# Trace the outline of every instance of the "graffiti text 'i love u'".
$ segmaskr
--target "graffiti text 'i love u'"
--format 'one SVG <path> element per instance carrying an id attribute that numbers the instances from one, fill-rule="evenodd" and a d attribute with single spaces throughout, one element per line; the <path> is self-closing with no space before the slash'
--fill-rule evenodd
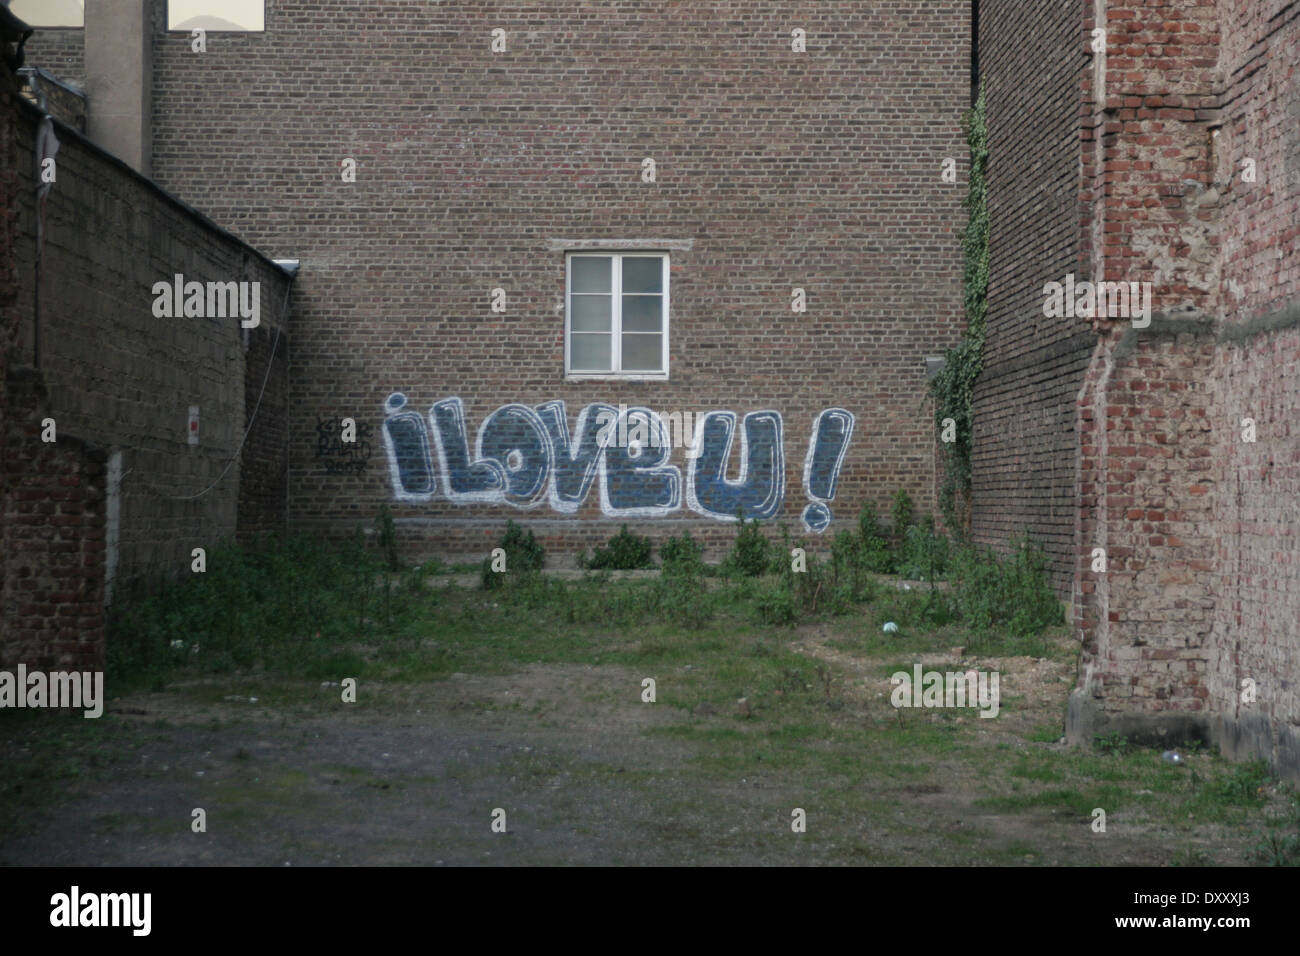
<path id="1" fill-rule="evenodd" d="M 433 404 L 426 418 L 409 407 L 405 394 L 396 391 L 386 399 L 383 435 L 395 499 L 416 504 L 440 497 L 454 503 L 496 503 L 527 510 L 544 504 L 563 515 L 575 513 L 596 485 L 602 514 L 616 518 L 663 517 L 685 507 L 717 520 L 772 519 L 784 505 L 786 464 L 782 415 L 767 409 L 742 416 L 730 410 L 665 415 L 646 407 L 590 403 L 580 411 L 572 430 L 564 401 L 555 400 L 534 406 L 515 403 L 499 406 L 482 421 L 472 447 L 462 399 L 450 396 Z M 802 515 L 807 529 L 822 533 L 833 519 L 827 502 L 833 500 L 855 421 L 853 414 L 842 408 L 827 408 L 814 417 L 803 477 L 804 489 L 810 500 Z M 674 445 L 685 446 L 687 463 L 683 468 L 669 463 Z M 738 475 L 727 477 L 738 437 Z"/>

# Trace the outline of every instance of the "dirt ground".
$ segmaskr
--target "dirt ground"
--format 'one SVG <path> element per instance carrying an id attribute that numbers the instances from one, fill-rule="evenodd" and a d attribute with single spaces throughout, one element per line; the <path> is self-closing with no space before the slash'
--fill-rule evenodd
<path id="1" fill-rule="evenodd" d="M 750 701 L 673 706 L 671 673 L 660 673 L 658 702 L 641 701 L 641 673 L 609 665 L 530 665 L 504 676 L 463 675 L 426 683 L 362 683 L 356 703 L 342 703 L 337 685 L 251 681 L 198 683 L 112 701 L 91 733 L 67 715 L 47 714 L 0 724 L 0 758 L 6 764 L 47 760 L 0 808 L 0 864 L 138 865 L 913 864 L 1246 864 L 1254 828 L 1205 820 L 1173 823 L 1171 813 L 1144 809 L 1154 796 L 1141 773 L 1183 788 L 1155 753 L 1137 755 L 1107 792 L 1136 796 L 1111 810 L 1105 834 L 1093 831 L 1091 818 L 1050 799 L 998 806 L 996 798 L 1031 795 L 1056 778 L 1106 766 L 1093 756 L 1086 762 L 1051 737 L 1074 675 L 1068 659 L 979 660 L 954 650 L 921 663 L 1003 671 L 1001 719 L 981 721 L 972 710 L 947 722 L 926 746 L 900 741 L 896 752 L 838 753 L 813 766 L 781 762 L 778 735 L 764 737 Z M 823 728 L 874 722 L 880 733 L 936 718 L 891 709 L 886 661 L 870 661 L 836 650 L 818 628 L 801 629 L 792 648 L 838 675 L 826 690 L 827 722 L 786 729 L 808 754 L 837 746 Z M 806 813 L 806 833 L 791 828 L 795 807 Z M 205 812 L 205 832 L 192 828 L 196 808 Z M 505 812 L 504 833 L 492 828 L 497 809 Z"/>

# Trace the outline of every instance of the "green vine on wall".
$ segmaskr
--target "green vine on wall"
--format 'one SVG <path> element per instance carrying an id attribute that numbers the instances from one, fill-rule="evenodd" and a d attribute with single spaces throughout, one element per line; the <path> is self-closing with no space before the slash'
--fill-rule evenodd
<path id="1" fill-rule="evenodd" d="M 964 203 L 968 213 L 968 220 L 962 238 L 964 258 L 963 294 L 967 328 L 960 343 L 946 353 L 944 366 L 929 386 L 934 402 L 935 424 L 941 440 L 944 473 L 939 492 L 939 504 L 949 531 L 963 536 L 969 531 L 970 515 L 973 386 L 982 368 L 988 279 L 988 221 L 986 176 L 988 153 L 984 87 L 982 83 L 975 107 L 966 112 L 964 125 L 970 154 L 968 193 Z"/>

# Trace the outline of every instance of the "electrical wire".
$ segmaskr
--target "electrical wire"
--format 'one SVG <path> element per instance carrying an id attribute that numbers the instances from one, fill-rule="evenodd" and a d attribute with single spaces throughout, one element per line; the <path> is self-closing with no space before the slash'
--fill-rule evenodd
<path id="1" fill-rule="evenodd" d="M 212 491 L 224 478 L 230 468 L 238 458 L 256 421 L 273 366 L 281 330 L 287 318 L 287 306 L 294 281 L 291 278 L 286 288 L 274 337 L 270 354 L 267 361 L 267 367 L 253 412 L 242 438 L 232 457 L 228 460 L 219 475 L 203 490 L 191 495 L 173 495 L 160 492 L 146 481 L 142 484 L 154 494 L 163 499 L 177 501 L 188 501 L 200 498 Z M 130 467 L 121 476 L 122 480 L 135 469 Z"/>

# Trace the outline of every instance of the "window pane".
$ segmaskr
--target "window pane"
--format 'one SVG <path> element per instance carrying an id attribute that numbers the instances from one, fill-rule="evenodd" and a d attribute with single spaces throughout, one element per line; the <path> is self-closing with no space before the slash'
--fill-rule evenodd
<path id="1" fill-rule="evenodd" d="M 612 334 L 586 334 L 578 333 L 571 336 L 571 371 L 611 371 L 611 350 Z"/>
<path id="2" fill-rule="evenodd" d="M 211 31 L 264 32 L 264 0 L 168 0 L 168 31 L 189 30 L 200 28 Z"/>
<path id="3" fill-rule="evenodd" d="M 575 294 L 570 297 L 570 310 L 571 332 L 611 332 L 611 295 Z"/>
<path id="4" fill-rule="evenodd" d="M 612 257 L 600 257 L 576 256 L 571 258 L 571 292 L 612 292 L 611 278 Z"/>
<path id="5" fill-rule="evenodd" d="M 14 0 L 10 5 L 10 12 L 32 27 L 84 27 L 84 0 Z"/>
<path id="6" fill-rule="evenodd" d="M 622 366 L 624 371 L 662 371 L 662 336 L 658 334 L 625 334 L 622 338 Z"/>
<path id="7" fill-rule="evenodd" d="M 662 293 L 662 257 L 625 257 L 622 261 L 622 288 L 625 293 Z"/>
<path id="8" fill-rule="evenodd" d="M 622 327 L 624 331 L 651 332 L 662 332 L 662 297 L 645 295 L 624 295 L 623 300 Z"/>

